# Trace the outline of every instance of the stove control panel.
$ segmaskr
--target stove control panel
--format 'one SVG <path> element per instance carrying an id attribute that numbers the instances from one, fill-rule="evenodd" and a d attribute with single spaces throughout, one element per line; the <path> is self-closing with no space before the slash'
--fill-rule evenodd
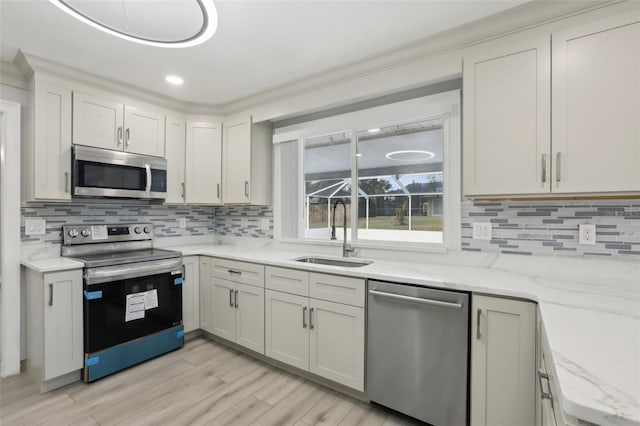
<path id="1" fill-rule="evenodd" d="M 107 224 L 85 225 L 65 225 L 62 230 L 63 234 L 63 245 L 69 245 L 96 243 L 153 240 L 153 226 L 149 223 L 137 223 L 135 224 Z"/>

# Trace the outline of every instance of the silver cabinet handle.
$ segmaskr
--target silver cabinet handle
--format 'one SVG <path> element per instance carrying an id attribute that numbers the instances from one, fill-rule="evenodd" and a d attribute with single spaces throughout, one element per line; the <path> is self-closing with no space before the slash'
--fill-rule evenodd
<path id="1" fill-rule="evenodd" d="M 547 380 L 547 385 L 549 382 L 549 375 L 541 370 L 538 370 L 538 376 L 540 388 L 541 396 L 542 399 L 546 399 L 553 400 L 552 395 L 549 388 L 549 392 L 545 392 L 543 387 L 543 383 L 542 381 L 543 379 Z"/>
<path id="2" fill-rule="evenodd" d="M 235 304 L 235 308 L 238 308 L 239 307 L 238 300 L 238 294 L 239 294 L 238 290 L 235 290 L 235 298 L 234 296 Z"/>
<path id="3" fill-rule="evenodd" d="M 306 317 L 307 307 L 305 306 L 302 311 L 302 316 L 303 328 L 306 328 L 307 326 Z"/>
<path id="4" fill-rule="evenodd" d="M 248 188 L 249 182 L 247 181 L 245 181 L 245 196 L 248 197 L 249 197 L 249 193 Z"/>
<path id="5" fill-rule="evenodd" d="M 53 284 L 51 283 L 49 283 L 49 298 L 48 305 L 51 306 L 53 305 Z"/>
<path id="6" fill-rule="evenodd" d="M 561 180 L 561 154 L 559 151 L 556 155 L 556 182 L 560 182 Z"/>
<path id="7" fill-rule="evenodd" d="M 545 183 L 547 178 L 547 165 L 546 167 L 547 159 L 546 160 L 547 155 L 546 152 L 545 154 L 542 154 L 541 166 L 542 168 L 542 183 Z"/>
<path id="8" fill-rule="evenodd" d="M 182 276 L 183 280 L 186 280 L 186 270 L 185 265 L 182 265 Z"/>
<path id="9" fill-rule="evenodd" d="M 64 175 L 65 184 L 64 182 L 65 193 L 69 193 L 69 188 L 70 184 L 69 179 L 69 172 L 65 172 Z"/>
<path id="10" fill-rule="evenodd" d="M 463 305 L 459 303 L 447 302 L 429 299 L 407 296 L 390 293 L 382 292 L 374 290 L 369 290 L 369 294 L 382 297 L 401 300 L 406 301 L 419 303 L 450 308 L 461 309 Z"/>
<path id="11" fill-rule="evenodd" d="M 181 198 L 184 199 L 185 199 L 186 192 L 185 189 L 185 183 L 183 182 L 181 182 L 182 191 Z"/>
<path id="12" fill-rule="evenodd" d="M 217 197 L 219 201 L 220 198 L 220 183 L 217 183 Z"/>
<path id="13" fill-rule="evenodd" d="M 233 289 L 230 289 L 229 292 L 229 303 L 230 307 L 234 307 L 233 298 Z"/>
<path id="14" fill-rule="evenodd" d="M 313 317 L 314 307 L 310 308 L 309 317 L 309 328 L 310 330 L 314 329 L 313 321 Z"/>
<path id="15" fill-rule="evenodd" d="M 117 144 L 118 146 L 122 144 L 123 131 L 123 127 L 121 126 L 119 126 L 117 130 Z"/>
<path id="16" fill-rule="evenodd" d="M 238 270 L 228 269 L 228 272 L 231 274 L 236 274 L 241 275 L 242 272 Z"/>
<path id="17" fill-rule="evenodd" d="M 125 147 L 129 147 L 130 143 L 130 130 L 128 127 L 125 132 Z"/>
<path id="18" fill-rule="evenodd" d="M 481 338 L 481 327 L 480 329 L 481 314 L 482 310 L 481 309 L 477 309 L 477 320 L 476 329 L 477 327 L 476 334 L 476 338 L 479 339 Z"/>
<path id="19" fill-rule="evenodd" d="M 150 197 L 150 193 L 152 184 L 152 176 L 151 169 L 149 164 L 145 164 L 146 176 L 146 186 L 145 191 Z"/>

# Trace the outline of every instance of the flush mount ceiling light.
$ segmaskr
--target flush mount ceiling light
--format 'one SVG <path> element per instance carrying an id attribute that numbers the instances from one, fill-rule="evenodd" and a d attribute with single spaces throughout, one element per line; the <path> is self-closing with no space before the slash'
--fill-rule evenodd
<path id="1" fill-rule="evenodd" d="M 94 1 L 78 0 L 48 0 L 53 4 L 68 14 L 88 25 L 114 36 L 137 43 L 156 47 L 179 48 L 195 46 L 205 42 L 215 33 L 217 26 L 217 13 L 213 0 L 150 0 L 146 1 L 132 0 Z"/>
<path id="2" fill-rule="evenodd" d="M 414 150 L 401 150 L 401 151 L 388 152 L 385 156 L 388 159 L 396 161 L 425 161 L 431 159 L 435 157 L 434 153 L 428 151 Z"/>
<path id="3" fill-rule="evenodd" d="M 165 77 L 165 81 L 173 85 L 179 86 L 183 84 L 184 82 L 183 78 L 180 77 L 175 75 L 168 75 Z"/>

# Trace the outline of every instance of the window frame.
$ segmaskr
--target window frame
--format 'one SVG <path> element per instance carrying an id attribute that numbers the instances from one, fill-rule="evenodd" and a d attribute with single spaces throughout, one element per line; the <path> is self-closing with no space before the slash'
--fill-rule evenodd
<path id="1" fill-rule="evenodd" d="M 304 238 L 304 163 L 304 139 L 342 132 L 351 132 L 351 181 L 357 182 L 358 167 L 356 154 L 358 148 L 357 137 L 358 131 L 438 117 L 443 117 L 443 211 L 445 212 L 443 224 L 443 244 L 399 241 L 365 240 L 358 239 L 357 226 L 353 227 L 350 242 L 354 247 L 393 250 L 435 252 L 459 251 L 461 246 L 461 96 L 460 90 L 450 91 L 320 119 L 275 129 L 273 140 L 274 144 L 298 141 L 298 177 L 299 181 L 297 199 L 298 229 L 297 238 L 283 237 L 281 231 L 282 208 L 278 191 L 274 189 L 274 239 L 280 242 L 322 245 L 341 245 L 342 242 Z M 280 188 L 280 165 L 279 156 L 274 155 L 274 188 Z M 357 223 L 357 208 L 351 210 L 351 224 Z M 351 203 L 357 202 L 357 191 L 352 191 Z"/>

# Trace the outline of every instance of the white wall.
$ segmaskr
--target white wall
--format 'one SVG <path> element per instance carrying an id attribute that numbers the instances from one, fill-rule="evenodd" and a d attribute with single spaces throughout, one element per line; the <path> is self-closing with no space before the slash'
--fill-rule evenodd
<path id="1" fill-rule="evenodd" d="M 27 122 L 26 117 L 27 91 L 4 84 L 0 84 L 0 100 L 18 103 L 21 105 L 20 111 L 21 121 L 21 133 L 23 139 L 26 134 L 26 128 Z M 26 312 L 25 305 L 26 307 L 25 292 L 21 284 L 20 299 L 20 305 L 15 304 L 18 301 L 3 301 L 3 306 L 20 306 L 20 324 L 7 324 L 3 323 L 1 327 L 20 327 L 20 359 L 26 359 L 26 335 L 25 337 Z M 4 228 L 0 232 L 0 237 L 5 235 Z M 19 184 L 15 189 L 20 193 Z M 1 334 L 4 335 L 4 329 Z M 17 208 L 20 209 L 18 204 Z M 4 193 L 3 200 L 4 202 Z"/>

